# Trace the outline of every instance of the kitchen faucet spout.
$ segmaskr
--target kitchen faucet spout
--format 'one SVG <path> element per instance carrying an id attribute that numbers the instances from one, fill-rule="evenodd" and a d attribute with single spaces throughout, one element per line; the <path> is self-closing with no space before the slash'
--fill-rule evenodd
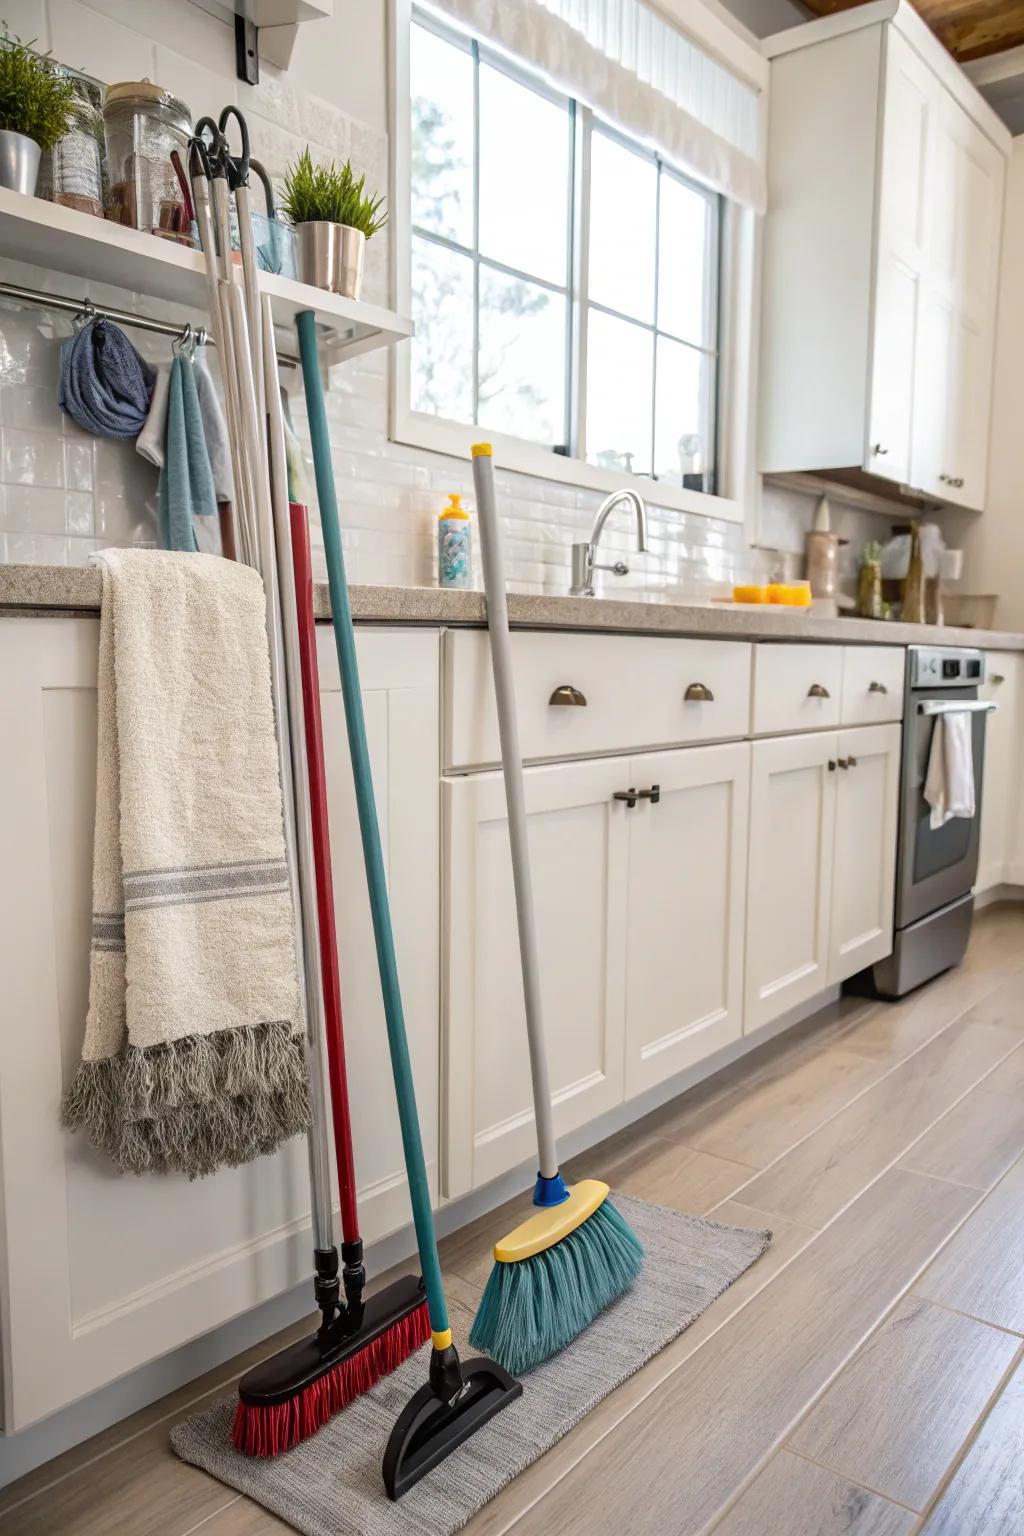
<path id="1" fill-rule="evenodd" d="M 571 596 L 594 596 L 594 571 L 608 570 L 617 575 L 626 575 L 629 571 L 628 565 L 620 560 L 610 564 L 597 563 L 596 556 L 601 536 L 610 513 L 621 503 L 630 506 L 634 513 L 636 529 L 636 549 L 639 554 L 648 552 L 646 510 L 642 497 L 632 488 L 611 492 L 599 505 L 590 541 L 572 544 L 572 573 Z"/>

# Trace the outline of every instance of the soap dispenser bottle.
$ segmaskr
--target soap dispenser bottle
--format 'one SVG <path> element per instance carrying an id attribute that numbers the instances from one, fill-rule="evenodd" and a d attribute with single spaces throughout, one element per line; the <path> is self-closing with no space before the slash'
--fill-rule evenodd
<path id="1" fill-rule="evenodd" d="M 438 520 L 438 571 L 439 585 L 443 588 L 457 588 L 466 589 L 471 586 L 472 568 L 471 545 L 471 524 L 468 511 L 462 506 L 460 493 L 450 493 L 448 504 L 441 513 Z"/>

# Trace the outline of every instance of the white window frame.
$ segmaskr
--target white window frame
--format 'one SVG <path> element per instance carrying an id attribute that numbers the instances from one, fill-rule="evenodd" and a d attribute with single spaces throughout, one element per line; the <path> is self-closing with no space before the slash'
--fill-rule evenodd
<path id="1" fill-rule="evenodd" d="M 599 492 L 638 488 L 653 505 L 742 524 L 756 504 L 753 397 L 757 320 L 755 290 L 759 261 L 759 218 L 750 210 L 722 199 L 719 236 L 716 494 L 694 491 L 643 475 L 631 475 L 560 454 L 518 438 L 487 431 L 502 468 L 561 484 Z M 390 118 L 391 123 L 390 236 L 392 305 L 402 314 L 411 314 L 411 219 L 410 174 L 411 142 L 410 39 L 414 0 L 389 0 Z M 390 372 L 390 439 L 397 443 L 468 460 L 472 445 L 485 429 L 410 409 L 410 341 L 392 348 Z M 568 380 L 573 411 L 579 410 L 584 383 L 578 349 L 574 349 L 573 367 L 578 377 Z M 578 335 L 581 300 L 578 289 L 571 302 L 574 335 Z M 579 227 L 577 261 L 586 254 L 587 230 Z M 589 142 L 588 134 L 577 134 L 577 156 Z"/>

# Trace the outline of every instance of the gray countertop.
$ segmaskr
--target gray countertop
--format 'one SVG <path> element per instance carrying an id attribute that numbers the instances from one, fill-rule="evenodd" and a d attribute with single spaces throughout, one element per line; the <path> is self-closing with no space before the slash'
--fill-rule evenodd
<path id="1" fill-rule="evenodd" d="M 998 650 L 1024 650 L 1024 635 L 997 631 L 867 621 L 854 618 L 821 618 L 797 609 L 735 610 L 725 605 L 686 605 L 657 600 L 544 596 L 509 593 L 510 622 L 521 627 L 770 640 L 778 639 L 841 643 L 966 645 Z M 92 568 L 0 564 L 0 614 L 36 616 L 99 612 L 100 574 Z M 423 588 L 355 585 L 349 590 L 354 619 L 363 623 L 483 625 L 486 619 L 482 592 Z M 326 583 L 316 584 L 317 617 L 326 619 L 331 614 Z"/>

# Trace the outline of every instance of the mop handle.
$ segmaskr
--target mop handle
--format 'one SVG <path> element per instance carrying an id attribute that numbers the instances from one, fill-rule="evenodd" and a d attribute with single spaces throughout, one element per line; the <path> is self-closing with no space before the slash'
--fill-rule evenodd
<path id="1" fill-rule="evenodd" d="M 307 311 L 298 314 L 296 321 L 330 591 L 331 603 L 371 913 L 414 1224 L 435 1347 L 444 1348 L 450 1344 L 449 1322 L 434 1229 L 431 1199 L 421 1138 L 396 959 L 379 826 L 377 818 L 342 546 L 325 407 L 317 353 L 315 313 Z"/>
<path id="2" fill-rule="evenodd" d="M 519 739 L 500 529 L 496 512 L 493 467 L 490 445 L 473 445 L 473 469 L 487 609 L 487 626 L 491 652 L 508 818 L 537 1137 L 540 1175 L 551 1180 L 559 1173 L 543 1024 L 537 934 L 529 852 L 522 761 Z"/>
<path id="3" fill-rule="evenodd" d="M 334 904 L 330 836 L 313 599 L 313 578 L 306 507 L 294 503 L 290 504 L 292 548 L 299 627 L 299 644 L 317 902 L 325 1029 L 335 1151 L 338 1172 L 342 1233 L 346 1244 L 359 1242 L 355 1171 L 344 1039 L 340 976 Z"/>

